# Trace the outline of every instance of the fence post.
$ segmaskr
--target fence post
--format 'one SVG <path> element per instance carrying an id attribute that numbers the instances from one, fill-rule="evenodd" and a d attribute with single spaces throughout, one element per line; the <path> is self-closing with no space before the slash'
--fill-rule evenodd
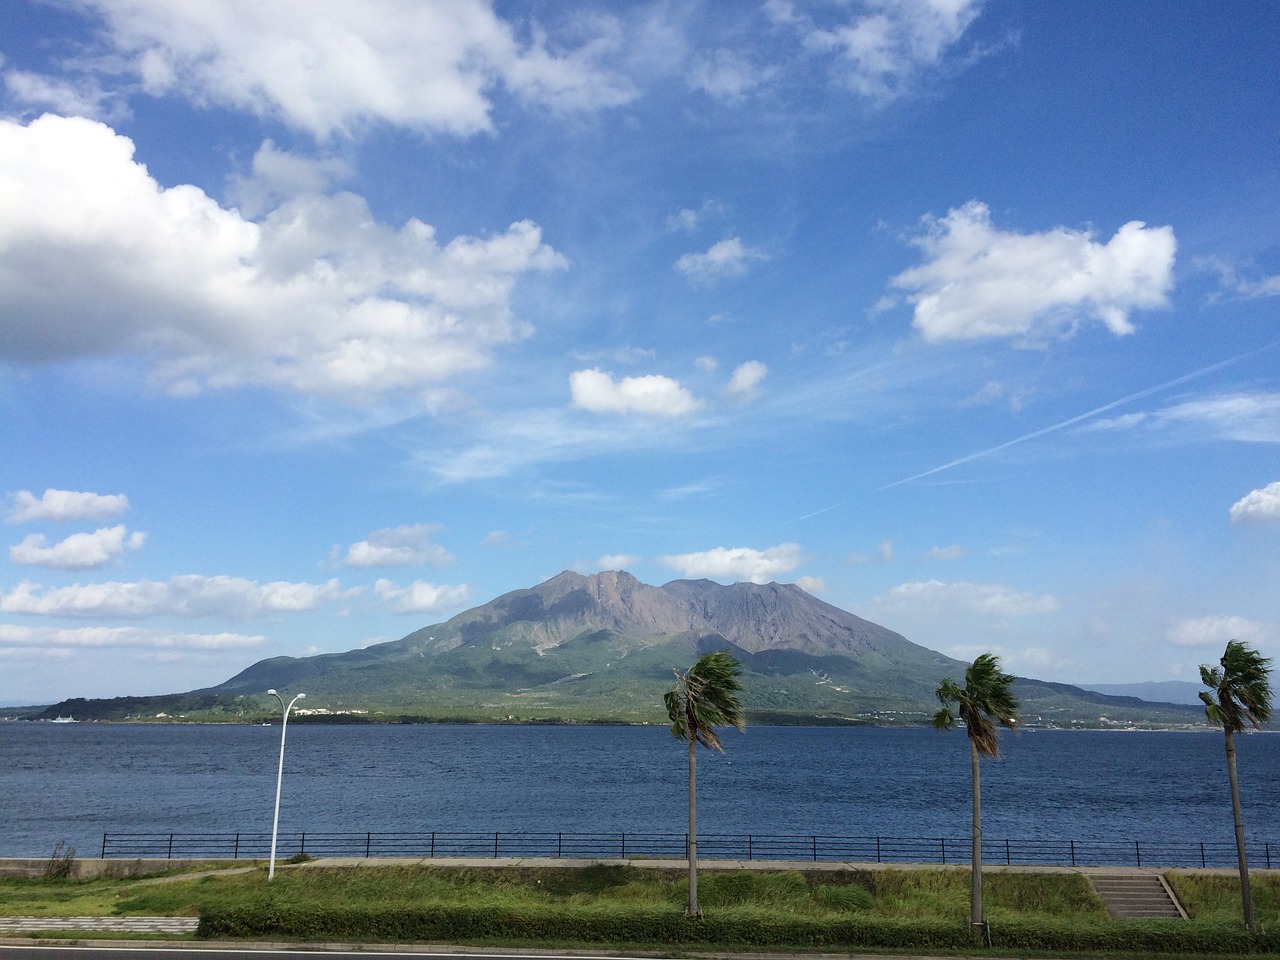
<path id="1" fill-rule="evenodd" d="M 747 835 L 748 842 L 748 859 L 749 861 L 753 860 L 753 835 L 749 834 Z"/>
<path id="2" fill-rule="evenodd" d="M 816 862 L 818 858 L 817 853 L 817 837 L 816 835 L 812 837 L 812 859 Z"/>
<path id="3" fill-rule="evenodd" d="M 368 859 L 370 858 L 371 850 L 371 832 L 368 832 L 366 838 L 366 843 L 365 858 Z"/>
<path id="4" fill-rule="evenodd" d="M 494 836 L 494 858 L 497 859 L 499 855 L 499 833 L 495 831 Z"/>
<path id="5" fill-rule="evenodd" d="M 881 854 L 881 839 L 878 835 L 876 838 L 876 859 L 877 863 L 882 863 Z"/>
<path id="6" fill-rule="evenodd" d="M 107 841 L 108 834 L 104 832 L 102 846 L 101 859 L 106 859 Z"/>
<path id="7" fill-rule="evenodd" d="M 1202 840 L 1199 845 L 1200 849 L 1200 856 L 1202 868 L 1206 868 L 1206 860 L 1204 843 Z"/>
<path id="8" fill-rule="evenodd" d="M 945 865 L 947 862 L 946 855 L 945 838 L 940 838 L 942 862 Z"/>
<path id="9" fill-rule="evenodd" d="M 305 831 L 303 831 L 300 838 L 300 842 L 299 855 L 305 855 L 305 843 L 306 835 Z"/>
<path id="10" fill-rule="evenodd" d="M 1074 868 L 1076 865 L 1076 859 L 1074 839 L 1069 841 L 1070 847 L 1071 864 Z"/>
<path id="11" fill-rule="evenodd" d="M 173 851 L 173 841 L 174 835 L 171 833 L 169 833 L 168 848 L 167 858 L 172 859 Z"/>
<path id="12" fill-rule="evenodd" d="M 432 831 L 431 838 L 430 853 L 430 857 L 433 858 L 435 857 L 435 831 Z"/>
<path id="13" fill-rule="evenodd" d="M 561 832 L 557 834 L 557 858 L 562 858 L 562 847 L 563 833 Z"/>
<path id="14" fill-rule="evenodd" d="M 238 831 L 235 836 L 235 840 L 233 850 L 233 860 L 238 860 L 238 853 L 240 838 L 240 834 Z"/>
<path id="15" fill-rule="evenodd" d="M 1141 868 L 1141 860 L 1140 841 L 1135 841 L 1135 849 L 1136 865 Z"/>
<path id="16" fill-rule="evenodd" d="M 1006 864 L 1011 866 L 1010 841 L 1006 837 L 1005 843 L 1006 849 Z"/>

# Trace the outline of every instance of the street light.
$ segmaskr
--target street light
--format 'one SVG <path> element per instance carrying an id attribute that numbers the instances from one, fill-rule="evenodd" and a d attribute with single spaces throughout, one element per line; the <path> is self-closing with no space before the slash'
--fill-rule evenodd
<path id="1" fill-rule="evenodd" d="M 305 693 L 299 693 L 286 705 L 283 699 L 275 689 L 269 689 L 267 693 L 275 697 L 279 701 L 283 711 L 283 716 L 280 753 L 270 856 L 268 880 L 272 880 L 274 876 L 280 803 L 283 771 L 285 743 L 288 715 L 294 704 L 297 700 L 305 698 Z"/>

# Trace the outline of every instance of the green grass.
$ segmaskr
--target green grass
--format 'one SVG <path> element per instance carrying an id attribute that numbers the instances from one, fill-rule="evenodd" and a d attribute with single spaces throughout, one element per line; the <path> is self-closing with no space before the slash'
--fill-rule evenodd
<path id="1" fill-rule="evenodd" d="M 688 891 L 684 871 L 613 865 L 571 868 L 322 867 L 279 867 L 274 881 L 267 882 L 264 869 L 148 879 L 0 880 L 0 915 L 143 915 L 202 916 L 216 936 L 358 941 L 402 940 L 573 945 L 655 946 L 683 943 L 727 947 L 752 945 L 792 949 L 903 948 L 941 952 L 971 949 L 967 928 L 969 876 L 966 870 L 900 869 L 825 872 L 704 870 L 699 877 L 699 898 L 707 919 L 691 922 L 681 915 Z M 1088 881 L 1078 873 L 987 873 L 983 898 L 997 947 L 1026 951 L 1219 953 L 1280 952 L 1280 938 L 1250 940 L 1241 934 L 1238 882 L 1230 877 L 1175 872 L 1169 879 L 1195 920 L 1138 923 L 1111 921 Z M 1280 875 L 1255 875 L 1253 889 L 1258 918 L 1272 931 L 1280 928 Z"/>

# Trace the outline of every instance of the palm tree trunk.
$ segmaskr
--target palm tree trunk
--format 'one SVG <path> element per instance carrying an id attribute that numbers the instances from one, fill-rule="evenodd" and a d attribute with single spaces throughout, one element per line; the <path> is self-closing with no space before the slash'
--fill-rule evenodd
<path id="1" fill-rule="evenodd" d="M 1244 921 L 1246 928 L 1253 930 L 1255 925 L 1246 854 L 1246 849 L 1239 794 L 1236 759 L 1236 753 L 1233 733 L 1227 729 L 1226 734 L 1226 754 L 1232 804 L 1235 836 L 1237 847 Z"/>
<path id="2" fill-rule="evenodd" d="M 691 918 L 700 918 L 702 914 L 697 897 L 697 849 L 696 826 L 696 758 L 697 740 L 691 733 L 689 737 L 689 752 L 688 765 L 689 769 L 688 786 L 688 901 L 685 914 Z"/>
<path id="3" fill-rule="evenodd" d="M 980 793 L 980 756 L 976 746 L 971 740 L 972 794 L 972 859 L 970 924 L 980 926 L 983 922 L 982 883 L 982 835 Z"/>

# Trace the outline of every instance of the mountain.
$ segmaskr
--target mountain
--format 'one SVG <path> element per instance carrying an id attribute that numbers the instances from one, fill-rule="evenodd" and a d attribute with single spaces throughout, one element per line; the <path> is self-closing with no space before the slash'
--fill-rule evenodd
<path id="1" fill-rule="evenodd" d="M 1206 688 L 1202 683 L 1186 681 L 1158 681 L 1124 684 L 1080 684 L 1082 689 L 1114 696 L 1126 696 L 1137 697 L 1143 700 L 1183 704 L 1203 705 L 1198 693 Z"/>
<path id="2" fill-rule="evenodd" d="M 644 584 L 627 572 L 614 571 L 585 576 L 567 571 L 529 589 L 517 590 L 398 640 L 340 654 L 261 660 L 220 685 L 172 697 L 63 702 L 43 712 L 89 718 L 153 717 L 157 713 L 256 718 L 266 713 L 266 689 L 308 693 L 300 719 L 424 719 L 631 722 L 664 722 L 661 696 L 673 684 L 672 668 L 687 668 L 701 653 L 727 649 L 744 663 L 745 704 L 751 722 L 921 723 L 937 708 L 934 692 L 943 677 L 963 678 L 965 664 L 915 644 L 892 631 L 817 599 L 795 585 L 739 583 L 727 586 L 706 580 L 677 580 L 658 587 Z M 1027 679 L 1018 681 L 1025 719 L 1043 727 L 1197 723 L 1195 709 L 1108 696 L 1065 685 Z"/>

